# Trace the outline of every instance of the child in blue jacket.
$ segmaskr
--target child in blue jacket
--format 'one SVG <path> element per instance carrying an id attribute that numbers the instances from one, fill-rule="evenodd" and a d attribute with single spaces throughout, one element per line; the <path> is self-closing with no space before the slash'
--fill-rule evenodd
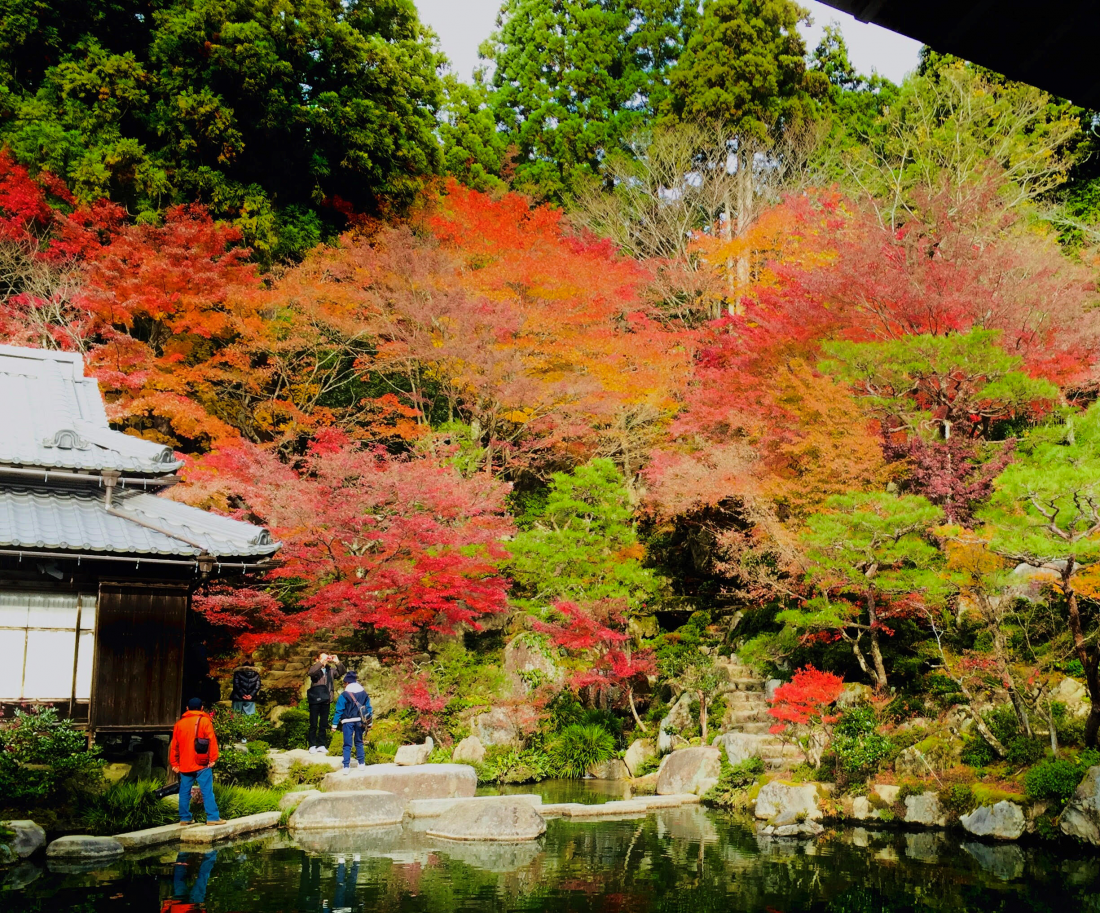
<path id="1" fill-rule="evenodd" d="M 349 769 L 353 743 L 356 750 L 357 761 L 360 766 L 365 766 L 364 734 L 373 724 L 372 708 L 369 697 L 357 680 L 357 674 L 352 670 L 344 675 L 345 688 L 336 701 L 331 723 L 333 732 L 342 727 L 343 733 L 343 766 L 345 770 Z"/>

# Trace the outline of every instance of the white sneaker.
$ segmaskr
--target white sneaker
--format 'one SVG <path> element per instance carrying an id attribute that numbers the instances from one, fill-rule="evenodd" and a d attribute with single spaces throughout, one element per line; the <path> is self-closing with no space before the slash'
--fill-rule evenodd
<path id="1" fill-rule="evenodd" d="M 308 750 L 308 753 L 313 754 L 316 752 L 316 746 L 310 746 Z"/>
<path id="2" fill-rule="evenodd" d="M 329 752 L 327 748 L 323 746 L 317 746 L 317 754 L 328 756 Z"/>

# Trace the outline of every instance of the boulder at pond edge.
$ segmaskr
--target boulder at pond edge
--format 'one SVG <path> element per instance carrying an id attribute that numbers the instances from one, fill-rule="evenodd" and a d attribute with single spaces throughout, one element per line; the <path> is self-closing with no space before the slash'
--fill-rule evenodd
<path id="1" fill-rule="evenodd" d="M 721 753 L 719 749 L 711 746 L 704 746 L 678 750 L 666 756 L 661 764 L 657 784 L 657 795 L 690 794 L 702 796 L 717 784 L 721 771 L 720 761 Z"/>
<path id="2" fill-rule="evenodd" d="M 822 813 L 817 804 L 817 787 L 813 784 L 792 784 L 777 780 L 765 784 L 758 794 L 755 809 L 755 818 L 767 820 L 790 814 L 797 816 L 804 813 L 805 820 L 815 820 L 822 817 Z"/>
<path id="3" fill-rule="evenodd" d="M 1100 766 L 1095 766 L 1090 768 L 1076 790 L 1073 798 L 1060 816 L 1060 828 L 1066 835 L 1086 841 L 1095 846 L 1100 846 Z"/>
<path id="4" fill-rule="evenodd" d="M 46 845 L 46 834 L 43 828 L 31 820 L 23 819 L 0 821 L 0 842 L 10 848 L 13 855 L 21 859 L 29 857 L 39 849 Z M 11 832 L 10 838 L 6 837 L 5 832 Z"/>
<path id="5" fill-rule="evenodd" d="M 294 829 L 334 829 L 370 827 L 399 824 L 404 816 L 405 802 L 391 793 L 375 790 L 357 790 L 353 791 L 318 793 L 303 799 L 289 819 L 289 828 Z"/>
<path id="6" fill-rule="evenodd" d="M 452 762 L 472 765 L 481 764 L 485 757 L 486 749 L 477 736 L 469 736 L 458 743 L 452 754 Z"/>
<path id="7" fill-rule="evenodd" d="M 463 803 L 457 804 L 434 820 L 427 832 L 429 836 L 449 839 L 506 842 L 517 842 L 535 840 L 546 831 L 545 819 L 527 802 L 496 801 L 489 803 Z"/>
<path id="8" fill-rule="evenodd" d="M 1016 840 L 1022 835 L 1026 827 L 1026 818 L 1022 809 L 1014 803 L 1007 801 L 1001 801 L 992 806 L 980 806 L 967 815 L 961 816 L 960 821 L 965 830 L 977 837 L 990 837 L 1001 840 Z"/>

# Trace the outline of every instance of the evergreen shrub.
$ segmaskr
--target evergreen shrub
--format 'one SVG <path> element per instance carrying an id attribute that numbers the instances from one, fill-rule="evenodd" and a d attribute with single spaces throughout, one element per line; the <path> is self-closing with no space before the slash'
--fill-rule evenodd
<path id="1" fill-rule="evenodd" d="M 14 724 L 0 732 L 0 804 L 18 806 L 39 803 L 53 803 L 64 795 L 92 790 L 102 782 L 102 762 L 97 747 L 88 748 L 86 735 L 69 720 L 60 720 L 52 707 L 24 711 L 16 709 Z"/>

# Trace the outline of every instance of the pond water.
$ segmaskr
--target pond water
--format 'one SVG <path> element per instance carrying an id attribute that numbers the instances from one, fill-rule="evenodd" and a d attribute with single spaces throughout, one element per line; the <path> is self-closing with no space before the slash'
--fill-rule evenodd
<path id="1" fill-rule="evenodd" d="M 178 853 L 171 846 L 97 871 L 58 871 L 30 864 L 0 871 L 0 909 L 5 913 L 129 913 L 230 913 L 234 911 L 296 911 L 300 913 L 500 911 L 600 911 L 604 913 L 751 911 L 762 913 L 907 913 L 911 911 L 1100 913 L 1100 860 L 1091 855 L 1014 845 L 993 845 L 926 832 L 847 830 L 804 842 L 757 839 L 748 824 L 698 807 L 684 807 L 633 819 L 587 823 L 551 819 L 546 835 L 537 843 L 514 845 L 455 843 L 434 839 L 408 826 L 365 831 L 317 834 L 295 840 L 284 832 L 202 853 Z"/>

